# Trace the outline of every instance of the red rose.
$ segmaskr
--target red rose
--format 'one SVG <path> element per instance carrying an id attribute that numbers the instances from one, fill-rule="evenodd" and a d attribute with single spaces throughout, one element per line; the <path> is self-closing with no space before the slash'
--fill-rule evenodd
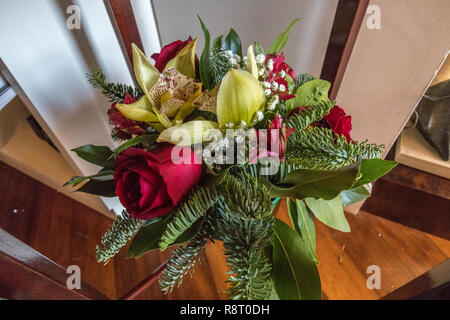
<path id="1" fill-rule="evenodd" d="M 290 76 L 294 81 L 295 77 L 295 73 L 293 69 L 285 62 L 285 58 L 283 53 L 277 55 L 273 54 L 267 55 L 266 58 L 265 64 L 268 64 L 269 60 L 273 60 L 273 70 L 269 74 L 268 78 L 265 80 L 271 84 L 274 82 L 277 83 L 278 87 L 276 91 L 272 89 L 273 94 L 278 94 L 281 100 L 288 100 L 296 96 L 288 93 L 288 83 L 284 77 L 282 77 L 282 73 Z M 280 87 L 285 89 L 284 91 L 279 89 Z"/>
<path id="2" fill-rule="evenodd" d="M 123 140 L 130 139 L 133 134 L 140 134 L 144 133 L 147 125 L 143 122 L 135 121 L 128 119 L 116 108 L 115 102 L 108 111 L 109 120 L 110 124 L 114 126 L 114 130 L 117 136 Z M 131 104 L 137 101 L 132 95 L 127 94 L 123 100 L 123 104 Z"/>
<path id="3" fill-rule="evenodd" d="M 172 160 L 171 153 L 175 146 L 167 144 L 163 144 L 149 152 L 138 148 L 128 148 L 118 156 L 115 165 L 114 179 L 116 187 L 115 191 L 121 202 L 131 216 L 135 218 L 148 220 L 157 217 L 166 215 L 174 209 L 194 187 L 198 182 L 200 178 L 202 170 L 201 163 L 196 154 L 188 147 L 181 149 L 177 155 L 180 160 L 180 164 L 175 164 Z"/>
<path id="4" fill-rule="evenodd" d="M 163 71 L 167 63 L 172 59 L 188 44 L 193 40 L 190 36 L 186 41 L 177 40 L 167 45 L 162 48 L 160 53 L 155 53 L 150 57 L 155 60 L 155 65 L 156 69 L 160 72 L 164 72 Z"/>
<path id="5" fill-rule="evenodd" d="M 322 118 L 327 121 L 328 124 L 334 133 L 340 135 L 344 135 L 349 143 L 351 140 L 350 133 L 352 129 L 351 116 L 347 115 L 343 109 L 338 106 L 334 106 L 331 110 L 329 114 Z"/>

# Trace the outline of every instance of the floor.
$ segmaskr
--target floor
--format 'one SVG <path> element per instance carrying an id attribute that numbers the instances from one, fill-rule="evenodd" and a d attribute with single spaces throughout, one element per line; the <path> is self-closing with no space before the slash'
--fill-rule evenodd
<path id="1" fill-rule="evenodd" d="M 95 247 L 110 223 L 109 219 L 0 162 L 0 227 L 64 267 L 74 264 L 80 266 L 83 280 L 112 298 L 118 298 L 147 276 L 158 266 L 168 258 L 171 252 L 152 252 L 137 260 L 128 260 L 124 258 L 126 249 L 121 251 L 107 266 L 95 262 Z M 323 291 L 328 299 L 378 299 L 422 274 L 450 257 L 450 241 L 396 223 L 362 211 L 357 216 L 347 215 L 352 231 L 346 234 L 333 230 L 318 222 L 316 223 L 317 235 L 317 252 Z M 185 279 L 183 286 L 166 296 L 162 294 L 156 284 L 140 295 L 139 299 L 224 299 L 226 265 L 220 244 L 211 244 L 207 248 L 205 258 L 201 264 L 196 267 L 194 277 Z M 368 277 L 367 268 L 373 264 L 381 268 L 381 289 L 368 290 L 366 283 Z M 283 205 L 279 209 L 281 214 L 286 214 Z"/>

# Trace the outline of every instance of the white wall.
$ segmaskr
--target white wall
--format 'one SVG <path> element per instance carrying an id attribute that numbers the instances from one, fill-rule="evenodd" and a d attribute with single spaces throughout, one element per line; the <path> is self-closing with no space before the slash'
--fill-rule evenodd
<path id="1" fill-rule="evenodd" d="M 200 15 L 210 31 L 212 38 L 222 34 L 226 35 L 230 27 L 234 28 L 241 37 L 244 51 L 252 41 L 258 41 L 267 50 L 274 39 L 288 26 L 289 22 L 295 18 L 302 19 L 293 28 L 287 45 L 284 51 L 290 64 L 297 73 L 309 72 L 319 77 L 322 67 L 337 5 L 337 0 L 232 0 L 152 0 L 162 44 L 166 44 L 179 39 L 186 39 L 189 35 L 200 38 L 197 53 L 200 54 L 203 47 L 203 34 L 196 15 Z"/>

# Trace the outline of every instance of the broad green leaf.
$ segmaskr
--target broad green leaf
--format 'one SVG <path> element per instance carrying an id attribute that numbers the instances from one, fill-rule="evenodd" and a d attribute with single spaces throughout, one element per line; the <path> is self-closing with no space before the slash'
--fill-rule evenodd
<path id="1" fill-rule="evenodd" d="M 210 54 L 210 35 L 209 31 L 203 22 L 201 18 L 197 15 L 201 25 L 202 30 L 204 34 L 205 40 L 205 45 L 199 63 L 199 67 L 200 79 L 205 89 L 212 89 L 211 73 Z"/>
<path id="2" fill-rule="evenodd" d="M 97 146 L 88 144 L 88 145 L 81 146 L 77 148 L 72 149 L 79 157 L 93 164 L 109 169 L 113 168 L 114 166 L 112 162 L 108 160 L 112 153 L 111 148 L 104 146 Z"/>
<path id="3" fill-rule="evenodd" d="M 139 229 L 139 230 L 134 237 L 131 243 L 126 256 L 128 258 L 137 258 L 141 256 L 147 252 L 154 250 L 159 249 L 159 242 L 162 235 L 166 227 L 167 219 L 160 219 L 152 223 L 151 221 Z M 199 219 L 196 223 L 183 233 L 171 246 L 183 243 L 190 240 L 198 231 L 203 223 L 203 219 Z"/>
<path id="4" fill-rule="evenodd" d="M 280 299 L 285 300 L 321 300 L 321 288 L 320 279 L 316 264 L 307 249 L 300 235 L 281 220 L 275 219 L 274 234 L 272 239 L 273 247 L 273 272 L 272 277 L 276 291 Z"/>
<path id="5" fill-rule="evenodd" d="M 370 194 L 367 189 L 363 186 L 359 186 L 350 190 L 348 190 L 341 192 L 342 202 L 343 200 L 343 205 L 345 206 L 361 201 L 370 197 Z"/>
<path id="6" fill-rule="evenodd" d="M 291 110 L 297 107 L 308 106 L 312 106 L 316 105 L 320 102 L 328 100 L 328 95 L 331 85 L 329 81 L 319 79 L 315 79 L 307 82 L 303 84 L 299 87 L 295 93 L 295 98 L 288 100 L 286 106 L 287 110 Z"/>
<path id="7" fill-rule="evenodd" d="M 359 172 L 359 163 L 339 169 L 330 171 L 322 170 L 297 169 L 289 173 L 283 180 L 276 184 L 271 184 L 267 179 L 263 178 L 257 179 L 269 188 L 269 192 L 272 197 L 294 197 L 298 199 L 303 199 L 308 197 L 317 198 L 322 198 L 328 200 L 333 199 L 343 191 L 350 189 L 355 182 Z"/>
<path id="8" fill-rule="evenodd" d="M 255 53 L 256 55 L 263 54 L 263 55 L 265 54 L 264 51 L 263 47 L 260 45 L 261 44 L 255 41 L 254 43 L 255 47 Z"/>
<path id="9" fill-rule="evenodd" d="M 97 174 L 88 176 L 77 176 L 73 177 L 67 182 L 62 186 L 65 187 L 71 184 L 74 188 L 75 187 L 80 183 L 86 180 L 91 179 L 104 181 L 107 180 L 112 180 L 113 178 L 114 172 L 113 170 L 109 170 L 101 169 Z"/>
<path id="10" fill-rule="evenodd" d="M 144 93 L 147 95 L 149 91 L 159 78 L 161 73 L 157 70 L 154 66 L 147 58 L 143 52 L 132 42 L 133 62 L 134 71 L 136 79 Z"/>
<path id="11" fill-rule="evenodd" d="M 218 37 L 217 37 L 214 39 L 212 47 L 216 50 L 221 49 L 222 45 L 222 41 L 223 35 L 222 35 Z"/>
<path id="12" fill-rule="evenodd" d="M 294 24 L 301 20 L 297 18 L 292 21 L 289 25 L 287 29 L 278 36 L 273 42 L 270 47 L 268 51 L 269 54 L 276 54 L 280 53 L 282 49 L 283 49 L 287 42 L 289 37 L 289 33 Z"/>
<path id="13" fill-rule="evenodd" d="M 182 124 L 177 126 L 173 126 L 164 130 L 160 134 L 157 139 L 158 142 L 167 142 L 175 145 L 182 146 L 188 146 L 210 140 L 210 133 L 212 129 L 218 128 L 218 124 L 216 122 L 200 120 L 194 120 Z"/>
<path id="14" fill-rule="evenodd" d="M 230 50 L 235 54 L 239 55 L 242 59 L 242 48 L 241 41 L 238 35 L 235 30 L 232 27 L 222 43 L 222 49 L 225 50 Z"/>
<path id="15" fill-rule="evenodd" d="M 83 192 L 96 195 L 107 197 L 114 197 L 116 196 L 115 191 L 114 181 L 112 180 L 106 180 L 106 181 L 91 179 L 86 183 L 78 189 L 77 188 L 76 192 Z"/>
<path id="16" fill-rule="evenodd" d="M 343 232 L 350 232 L 350 227 L 345 217 L 341 196 L 340 195 L 332 200 L 328 200 L 308 198 L 305 199 L 306 203 L 309 208 L 314 214 L 317 219 L 330 227 Z"/>
<path id="17" fill-rule="evenodd" d="M 256 58 L 253 50 L 253 46 L 251 44 L 248 48 L 247 52 L 247 56 L 246 67 L 247 71 L 253 75 L 257 80 L 258 78 L 258 69 L 256 61 Z"/>
<path id="18" fill-rule="evenodd" d="M 145 142 L 155 142 L 157 138 L 158 134 L 147 134 L 145 135 L 141 135 L 129 140 L 113 150 L 113 152 L 109 158 L 108 160 L 112 159 L 117 157 L 120 153 L 129 148 Z"/>
<path id="19" fill-rule="evenodd" d="M 360 175 L 361 173 L 361 178 L 355 183 L 354 188 L 361 186 L 374 181 L 382 176 L 386 174 L 395 167 L 398 163 L 393 161 L 389 161 L 380 159 L 370 159 L 368 160 L 363 160 L 361 164 Z"/>
<path id="20" fill-rule="evenodd" d="M 296 231 L 300 234 L 307 248 L 313 259 L 317 262 L 316 253 L 316 237 L 314 220 L 311 214 L 306 206 L 303 201 L 299 200 L 293 201 L 287 198 L 288 210 L 289 215 Z"/>
<path id="21" fill-rule="evenodd" d="M 164 70 L 171 69 L 169 68 L 174 68 L 183 74 L 189 77 L 194 78 L 196 77 L 195 58 L 196 54 L 195 52 L 196 48 L 197 38 L 195 38 L 188 44 L 172 59 L 167 63 Z"/>

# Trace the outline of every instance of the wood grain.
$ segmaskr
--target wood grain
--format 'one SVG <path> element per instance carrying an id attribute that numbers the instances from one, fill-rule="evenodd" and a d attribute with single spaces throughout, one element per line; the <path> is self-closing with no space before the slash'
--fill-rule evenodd
<path id="1" fill-rule="evenodd" d="M 101 236 L 107 229 L 111 220 L 9 167 L 0 163 L 0 190 L 9 192 L 0 192 L 0 227 L 64 267 L 73 264 L 80 266 L 82 273 L 82 280 L 111 298 L 119 298 L 148 276 L 169 257 L 172 249 L 162 253 L 157 251 L 149 253 L 137 260 L 125 258 L 126 249 L 122 251 L 105 266 L 95 261 L 95 245 L 99 243 Z M 316 221 L 317 237 L 317 254 L 320 261 L 319 270 L 321 277 L 323 290 L 328 299 L 378 299 L 414 279 L 445 260 L 450 256 L 450 242 L 441 238 L 436 237 L 361 211 L 357 216 L 347 215 L 352 231 L 351 233 L 340 233 Z M 202 263 L 196 266 L 193 278 L 186 276 L 182 286 L 166 296 L 161 293 L 156 283 L 137 296 L 137 299 L 225 299 L 227 265 L 223 255 L 221 242 L 208 243 Z M 367 267 L 373 264 L 379 265 L 382 272 L 381 290 L 369 290 L 366 285 Z M 278 215 L 286 216 L 285 201 L 279 207 Z"/>

